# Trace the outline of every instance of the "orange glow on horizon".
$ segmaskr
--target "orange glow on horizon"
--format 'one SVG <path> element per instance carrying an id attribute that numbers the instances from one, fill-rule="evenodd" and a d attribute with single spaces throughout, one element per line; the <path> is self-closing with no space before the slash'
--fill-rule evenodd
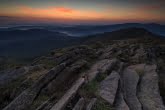
<path id="1" fill-rule="evenodd" d="M 5 15 L 21 17 L 28 18 L 39 18 L 37 19 L 45 18 L 51 20 L 56 20 L 77 21 L 101 21 L 105 22 L 112 21 L 133 21 L 139 21 L 141 22 L 146 21 L 150 21 L 154 20 L 157 21 L 164 20 L 165 18 L 165 16 L 164 15 L 160 16 L 156 16 L 151 12 L 146 11 L 141 8 L 136 8 L 129 11 L 120 9 L 107 9 L 103 11 L 89 10 L 83 10 L 71 8 L 60 6 L 61 7 L 56 7 L 38 8 L 34 8 L 27 6 L 18 6 L 17 9 L 14 10 L 9 12 L 7 11 L 3 11 L 0 15 Z M 153 7 L 144 7 L 148 9 L 149 8 L 151 9 L 157 7 L 151 6 Z"/>
<path id="2" fill-rule="evenodd" d="M 44 17 L 48 18 L 63 19 L 72 19 L 81 20 L 102 19 L 106 19 L 107 17 L 107 15 L 100 13 L 99 13 L 95 11 L 87 11 L 79 10 L 63 7 L 49 7 L 44 9 L 34 8 L 29 7 L 25 6 L 22 6 L 17 9 L 19 10 L 16 14 L 19 16 L 26 16 L 35 17 L 46 18 Z"/>

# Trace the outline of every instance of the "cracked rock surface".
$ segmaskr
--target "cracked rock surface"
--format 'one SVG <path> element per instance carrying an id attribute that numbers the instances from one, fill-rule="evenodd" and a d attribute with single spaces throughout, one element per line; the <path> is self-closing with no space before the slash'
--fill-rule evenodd
<path id="1" fill-rule="evenodd" d="M 109 40 L 107 39 L 103 42 L 89 44 L 89 42 L 85 43 L 87 45 L 82 45 L 54 50 L 53 54 L 38 58 L 33 61 L 32 64 L 15 68 L 0 71 L 0 109 L 3 110 L 112 110 L 165 110 L 165 47 L 161 40 L 158 40 L 159 47 L 154 45 L 155 40 L 149 39 L 137 39 Z"/>

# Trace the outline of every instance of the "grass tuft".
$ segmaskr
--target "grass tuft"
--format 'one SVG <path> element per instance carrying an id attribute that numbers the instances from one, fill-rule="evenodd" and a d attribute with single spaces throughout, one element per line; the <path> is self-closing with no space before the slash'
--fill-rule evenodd
<path id="1" fill-rule="evenodd" d="M 103 100 L 101 99 L 97 100 L 97 101 L 92 110 L 115 110 L 112 106 Z"/>

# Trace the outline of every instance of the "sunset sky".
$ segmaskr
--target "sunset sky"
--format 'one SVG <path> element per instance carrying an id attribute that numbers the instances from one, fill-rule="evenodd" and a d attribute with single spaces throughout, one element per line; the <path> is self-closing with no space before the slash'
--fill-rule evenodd
<path id="1" fill-rule="evenodd" d="M 3 22 L 10 22 L 11 18 L 15 18 L 14 20 L 18 22 L 21 21 L 36 22 L 34 21 L 46 22 L 50 22 L 83 23 L 114 23 L 135 22 L 148 22 L 165 23 L 165 0 L 0 0 L 0 17 L 4 17 Z M 7 17 L 9 18 L 7 20 L 6 17 Z M 1 21 L 0 23 L 2 23 L 2 20 Z"/>

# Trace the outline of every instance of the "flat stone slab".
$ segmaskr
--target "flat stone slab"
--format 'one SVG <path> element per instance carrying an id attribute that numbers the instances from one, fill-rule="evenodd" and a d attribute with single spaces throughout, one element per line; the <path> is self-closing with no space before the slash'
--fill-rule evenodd
<path id="1" fill-rule="evenodd" d="M 56 77 L 56 75 L 60 73 L 65 67 L 65 66 L 66 65 L 63 64 L 59 65 L 50 70 L 49 72 L 42 77 L 35 83 L 29 88 L 23 92 L 17 97 L 7 106 L 2 110 L 24 110 L 29 106 L 30 106 L 36 97 L 37 95 L 43 87 L 49 83 L 52 79 Z"/>
<path id="2" fill-rule="evenodd" d="M 164 107 L 163 102 L 160 95 L 159 90 L 158 82 L 159 78 L 158 80 L 158 75 L 156 71 L 156 65 L 146 65 L 144 69 L 144 74 L 141 79 L 139 87 L 140 88 L 138 94 L 139 99 L 142 104 L 143 108 L 143 110 L 165 110 L 165 105 Z"/>
<path id="3" fill-rule="evenodd" d="M 85 78 L 81 78 L 79 79 L 75 82 L 75 83 L 66 93 L 52 108 L 49 110 L 63 110 L 69 101 L 74 97 L 78 90 L 82 85 L 85 81 Z"/>
<path id="4" fill-rule="evenodd" d="M 117 72 L 113 71 L 106 79 L 102 81 L 98 90 L 98 93 L 100 97 L 101 97 L 108 102 L 109 102 L 109 104 L 113 105 L 115 98 L 118 87 L 118 83 L 120 78 L 120 76 Z"/>
<path id="5" fill-rule="evenodd" d="M 130 110 L 124 99 L 122 92 L 121 91 L 117 94 L 115 107 L 116 109 L 114 110 Z"/>
<path id="6" fill-rule="evenodd" d="M 103 59 L 105 60 L 101 60 L 97 62 L 93 65 L 89 71 L 88 70 L 86 74 L 89 82 L 90 81 L 93 80 L 100 72 L 100 74 L 112 69 L 112 67 L 116 64 L 117 60 L 115 59 L 110 60 L 108 59 Z"/>
<path id="7" fill-rule="evenodd" d="M 85 102 L 84 98 L 80 98 L 78 102 L 76 104 L 72 110 L 83 110 Z"/>
<path id="8" fill-rule="evenodd" d="M 137 91 L 137 86 L 139 79 L 139 77 L 135 70 L 134 70 L 127 68 L 126 68 L 123 73 L 122 75 L 123 93 L 124 99 L 129 107 L 130 109 L 131 110 L 142 110 L 142 107 L 136 95 Z"/>

